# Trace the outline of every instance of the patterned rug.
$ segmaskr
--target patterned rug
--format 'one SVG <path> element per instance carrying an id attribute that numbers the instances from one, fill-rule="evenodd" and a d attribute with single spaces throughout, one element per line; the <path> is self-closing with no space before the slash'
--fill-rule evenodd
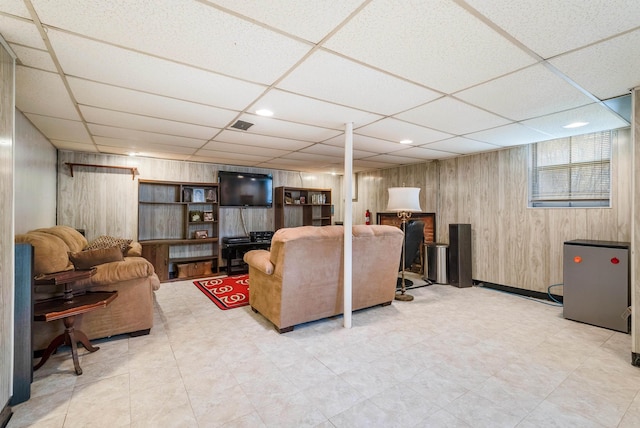
<path id="1" fill-rule="evenodd" d="M 249 304 L 249 278 L 248 273 L 244 275 L 206 279 L 194 281 L 195 285 L 211 300 L 221 309 L 224 310 L 245 306 Z"/>

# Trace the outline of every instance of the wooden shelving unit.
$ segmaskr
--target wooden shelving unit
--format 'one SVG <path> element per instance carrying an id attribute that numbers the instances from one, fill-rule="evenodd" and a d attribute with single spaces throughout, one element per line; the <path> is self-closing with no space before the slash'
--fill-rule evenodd
<path id="1" fill-rule="evenodd" d="M 315 226 L 322 226 L 331 225 L 332 221 L 332 212 L 331 189 L 308 188 L 286 187 L 282 186 L 275 189 L 275 230 L 286 227 L 292 227 L 312 225 Z"/>
<path id="2" fill-rule="evenodd" d="M 218 185 L 214 183 L 195 183 L 173 182 L 140 180 L 138 191 L 138 241 L 142 244 L 143 256 L 153 264 L 157 274 L 162 282 L 215 275 L 219 272 L 219 234 Z M 197 272 L 209 262 L 211 266 L 210 271 Z M 187 271 L 188 275 L 179 275 Z M 206 237 L 196 238 L 202 235 Z"/>

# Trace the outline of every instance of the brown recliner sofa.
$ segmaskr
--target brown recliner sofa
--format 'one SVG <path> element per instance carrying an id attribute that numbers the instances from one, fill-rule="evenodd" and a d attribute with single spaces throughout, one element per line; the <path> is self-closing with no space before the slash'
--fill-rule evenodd
<path id="1" fill-rule="evenodd" d="M 153 291 L 159 289 L 160 282 L 151 263 L 141 257 L 141 246 L 138 242 L 123 243 L 124 239 L 115 243 L 121 246 L 122 255 L 121 260 L 102 263 L 95 266 L 97 272 L 90 278 L 78 281 L 72 284 L 74 293 L 80 293 L 86 290 L 97 291 L 118 291 L 118 297 L 107 307 L 81 315 L 75 322 L 75 328 L 85 333 L 89 339 L 103 338 L 126 333 L 134 335 L 148 334 L 153 325 Z M 35 276 L 75 269 L 73 261 L 93 264 L 86 259 L 88 242 L 85 237 L 76 230 L 67 226 L 55 226 L 50 228 L 37 229 L 15 237 L 15 243 L 30 243 L 34 248 L 34 272 Z M 54 338 L 64 330 L 63 321 L 57 320 L 52 322 L 36 321 L 33 326 L 33 350 L 44 350 Z M 34 299 L 38 300 L 62 295 L 62 287 L 42 285 L 34 287 Z"/>
<path id="2" fill-rule="evenodd" d="M 281 333 L 293 330 L 295 325 L 337 315 L 343 313 L 343 276 L 344 230 L 343 226 L 280 228 L 272 238 L 270 250 L 254 250 L 245 254 L 244 259 L 249 266 L 250 302 L 252 309 L 267 318 Z M 352 309 L 356 310 L 378 305 L 390 304 L 395 296 L 398 272 L 398 261 L 401 257 L 403 234 L 398 227 L 379 225 L 355 225 L 353 229 L 352 252 Z"/>

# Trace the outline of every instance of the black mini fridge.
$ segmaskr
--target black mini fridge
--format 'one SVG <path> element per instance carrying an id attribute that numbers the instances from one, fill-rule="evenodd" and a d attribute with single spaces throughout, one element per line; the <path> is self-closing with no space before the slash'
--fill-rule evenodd
<path id="1" fill-rule="evenodd" d="M 563 314 L 565 318 L 626 333 L 630 332 L 630 325 L 627 310 L 630 305 L 630 287 L 629 242 L 585 240 L 564 241 L 563 258 Z"/>

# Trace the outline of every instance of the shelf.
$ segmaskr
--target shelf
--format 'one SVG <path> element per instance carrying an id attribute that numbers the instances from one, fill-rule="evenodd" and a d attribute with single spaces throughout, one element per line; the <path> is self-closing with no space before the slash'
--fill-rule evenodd
<path id="1" fill-rule="evenodd" d="M 106 165 L 89 164 L 81 163 L 73 163 L 68 162 L 64 163 L 69 167 L 71 177 L 74 177 L 74 167 L 84 167 L 101 168 L 114 169 L 123 170 L 127 170 L 131 171 L 132 176 L 132 180 L 135 180 L 135 175 L 139 174 L 137 167 L 116 166 Z"/>
<path id="2" fill-rule="evenodd" d="M 187 239 L 168 239 L 148 240 L 138 241 L 142 244 L 151 245 L 167 244 L 168 245 L 194 245 L 208 243 L 218 242 L 219 240 L 216 236 L 215 238 L 203 238 L 197 239 L 193 238 Z"/>
<path id="3" fill-rule="evenodd" d="M 198 256 L 194 257 L 189 257 L 171 258 L 168 260 L 172 263 L 182 263 L 191 262 L 215 260 L 219 257 L 216 256 Z"/>

